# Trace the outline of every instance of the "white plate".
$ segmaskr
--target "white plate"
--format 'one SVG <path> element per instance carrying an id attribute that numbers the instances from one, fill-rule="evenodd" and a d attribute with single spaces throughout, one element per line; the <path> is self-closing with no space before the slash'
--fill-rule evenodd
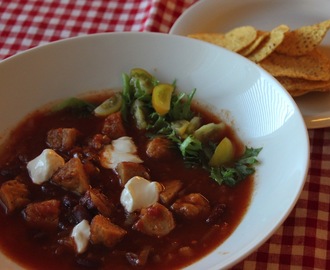
<path id="1" fill-rule="evenodd" d="M 251 25 L 264 30 L 270 30 L 280 24 L 286 24 L 293 29 L 302 26 L 316 23 L 330 19 L 330 0 L 228 0 L 203 0 L 198 2 L 183 13 L 178 19 L 170 30 L 170 34 L 183 35 L 200 32 L 223 32 L 239 26 L 247 25 Z M 316 93 L 294 98 L 301 111 L 308 128 L 321 128 L 330 126 L 330 93 Z M 322 43 L 322 49 L 326 51 L 330 57 L 330 33 L 328 33 Z"/>
<path id="2" fill-rule="evenodd" d="M 251 203 L 242 221 L 230 237 L 210 254 L 186 269 L 224 269 L 238 262 L 267 240 L 286 218 L 294 206 L 300 194 L 307 174 L 309 157 L 309 145 L 307 131 L 299 109 L 291 97 L 273 77 L 245 58 L 216 46 L 199 41 L 174 35 L 147 33 L 112 33 L 94 35 L 61 41 L 27 51 L 0 62 L 0 112 L 2 116 L 0 123 L 0 135 L 27 114 L 41 105 L 54 100 L 77 95 L 91 91 L 109 88 L 117 88 L 121 86 L 121 72 L 128 72 L 133 66 L 147 69 L 163 82 L 172 82 L 175 78 L 178 89 L 190 93 L 193 88 L 197 88 L 195 98 L 208 106 L 221 117 L 233 125 L 239 137 L 250 147 L 264 147 L 260 154 L 260 164 L 257 168 L 254 192 Z M 21 269 L 6 259 L 0 253 L 0 269 Z M 0 136 L 0 144 L 4 137 Z"/>

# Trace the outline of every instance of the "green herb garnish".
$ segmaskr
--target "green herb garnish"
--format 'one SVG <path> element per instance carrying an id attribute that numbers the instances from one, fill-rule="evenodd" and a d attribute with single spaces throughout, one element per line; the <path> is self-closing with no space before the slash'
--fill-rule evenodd
<path id="1" fill-rule="evenodd" d="M 246 151 L 237 161 L 231 162 L 232 167 L 226 166 L 211 167 L 209 162 L 215 150 L 216 146 L 209 138 L 224 131 L 225 124 L 210 124 L 202 125 L 200 117 L 195 115 L 191 108 L 192 101 L 196 91 L 194 88 L 190 94 L 176 92 L 176 80 L 172 83 L 174 90 L 171 97 L 170 108 L 166 114 L 162 115 L 158 114 L 153 107 L 152 102 L 152 92 L 154 87 L 161 83 L 146 71 L 138 68 L 131 70 L 130 74 L 122 74 L 123 88 L 122 94 L 123 100 L 123 104 L 121 110 L 125 120 L 129 112 L 133 116 L 139 129 L 146 129 L 148 136 L 152 137 L 159 136 L 163 136 L 174 142 L 181 154 L 186 164 L 190 166 L 201 166 L 209 172 L 211 178 L 215 180 L 218 184 L 224 184 L 232 186 L 243 180 L 255 172 L 254 166 L 258 163 L 257 156 L 262 148 L 255 149 L 246 147 Z"/>
<path id="2" fill-rule="evenodd" d="M 200 164 L 201 162 L 200 158 L 200 154 L 202 150 L 202 143 L 191 135 L 189 136 L 178 144 L 179 146 L 179 148 L 184 159 L 188 164 Z"/>
<path id="3" fill-rule="evenodd" d="M 196 91 L 196 89 L 195 89 L 188 95 L 184 93 L 181 93 L 177 95 L 172 96 L 171 105 L 171 109 L 169 113 L 169 115 L 172 121 L 179 120 L 189 120 L 193 117 L 193 113 L 191 110 L 191 103 L 194 95 Z"/>
<path id="4" fill-rule="evenodd" d="M 258 163 L 257 157 L 260 152 L 263 148 L 250 148 L 246 147 L 245 152 L 231 167 L 222 166 L 218 167 L 210 167 L 211 178 L 215 180 L 219 184 L 225 184 L 229 186 L 234 186 L 239 182 L 245 179 L 250 175 L 252 175 L 255 171 L 254 165 Z"/>

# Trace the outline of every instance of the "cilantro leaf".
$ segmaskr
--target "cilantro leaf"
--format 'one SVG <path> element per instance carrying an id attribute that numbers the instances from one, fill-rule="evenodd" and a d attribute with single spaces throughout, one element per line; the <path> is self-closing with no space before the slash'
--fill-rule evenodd
<path id="1" fill-rule="evenodd" d="M 171 104 L 171 108 L 169 112 L 169 116 L 171 117 L 172 121 L 181 120 L 186 119 L 184 120 L 189 120 L 193 117 L 193 113 L 191 110 L 191 104 L 194 94 L 195 96 L 196 89 L 192 89 L 194 90 L 188 95 L 184 93 L 181 93 L 177 95 L 173 95 L 172 97 Z"/>
<path id="2" fill-rule="evenodd" d="M 262 149 L 263 148 L 249 148 L 247 146 L 243 155 L 240 159 L 240 164 L 254 164 L 258 162 L 256 158 Z"/>
<path id="3" fill-rule="evenodd" d="M 122 86 L 123 84 L 122 91 L 122 95 L 123 101 L 121 109 L 121 112 L 124 119 L 127 120 L 127 116 L 129 112 L 129 107 L 131 106 L 132 100 L 132 90 L 130 84 L 130 78 L 126 73 L 122 73 Z"/>
<path id="4" fill-rule="evenodd" d="M 198 164 L 200 160 L 199 156 L 202 149 L 202 143 L 198 140 L 192 136 L 190 134 L 184 141 L 179 144 L 179 148 L 183 157 L 185 160 L 187 162 L 191 164 Z"/>
<path id="5" fill-rule="evenodd" d="M 230 186 L 234 186 L 239 182 L 245 179 L 250 175 L 252 175 L 255 171 L 254 165 L 258 163 L 257 157 L 260 152 L 263 148 L 250 148 L 246 147 L 245 151 L 239 160 L 235 162 L 234 166 L 230 167 L 223 166 L 219 167 L 211 167 L 210 172 L 211 178 L 215 180 L 219 185 L 224 184 Z"/>
<path id="6" fill-rule="evenodd" d="M 231 186 L 235 185 L 236 181 L 237 173 L 235 168 L 214 167 L 213 167 L 211 167 L 210 174 L 211 178 L 213 179 L 220 185 L 224 183 L 230 186 Z"/>
<path id="7" fill-rule="evenodd" d="M 162 135 L 167 135 L 171 133 L 172 129 L 170 124 L 165 117 L 160 115 L 155 112 L 154 112 L 150 114 L 149 119 L 150 121 L 147 127 L 147 130 L 151 131 L 154 133 Z"/>

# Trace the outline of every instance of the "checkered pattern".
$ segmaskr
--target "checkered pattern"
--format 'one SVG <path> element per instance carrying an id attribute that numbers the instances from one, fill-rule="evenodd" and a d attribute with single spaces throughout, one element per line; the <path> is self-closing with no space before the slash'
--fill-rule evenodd
<path id="1" fill-rule="evenodd" d="M 95 0 L 1 0 L 0 5 L 0 60 L 35 46 L 70 37 L 95 33 L 118 31 L 142 31 L 167 32 L 180 14 L 197 0 L 128 0 L 124 1 L 116 0 L 107 1 Z M 311 149 L 310 168 L 306 184 L 296 206 L 285 222 L 265 244 L 232 269 L 282 269 L 286 270 L 305 269 L 330 269 L 330 237 L 329 233 L 330 225 L 330 128 L 309 131 Z"/>
<path id="2" fill-rule="evenodd" d="M 269 269 L 298 270 L 302 269 L 311 270 L 323 270 L 330 269 L 330 211 L 330 128 L 324 129 L 310 130 L 309 134 L 311 149 L 310 167 L 306 183 L 299 199 L 295 207 L 289 216 L 283 224 L 270 239 L 256 251 L 232 269 Z"/>
<path id="3" fill-rule="evenodd" d="M 4 58 L 32 47 L 53 41 L 70 37 L 88 34 L 104 32 L 125 31 L 143 31 L 168 32 L 173 23 L 182 12 L 186 8 L 194 2 L 194 0 L 172 0 L 168 1 L 156 0 L 149 0 L 145 1 L 137 0 L 120 1 L 80 0 L 20 0 L 4 0 L 0 2 L 0 59 Z"/>

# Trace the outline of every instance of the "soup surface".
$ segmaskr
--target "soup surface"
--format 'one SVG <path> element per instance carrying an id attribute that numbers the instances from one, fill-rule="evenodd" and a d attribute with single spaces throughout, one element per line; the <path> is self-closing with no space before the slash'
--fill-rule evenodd
<path id="1" fill-rule="evenodd" d="M 28 269 L 178 269 L 190 264 L 206 255 L 222 242 L 231 234 L 242 218 L 249 204 L 253 188 L 253 179 L 252 175 L 232 186 L 220 184 L 211 179 L 209 171 L 202 166 L 187 162 L 173 142 L 162 136 L 150 135 L 150 129 L 137 127 L 135 115 L 128 114 L 124 120 L 120 112 L 112 113 L 112 117 L 89 114 L 81 114 L 68 108 L 57 110 L 48 109 L 36 111 L 30 115 L 14 130 L 8 143 L 3 147 L 0 165 L 0 195 L 2 207 L 0 211 L 1 250 L 12 259 Z M 41 182 L 40 174 L 36 173 L 41 155 L 45 149 L 50 153 L 59 155 L 61 163 Z M 136 147 L 129 155 L 129 160 L 121 160 L 111 163 L 106 148 L 115 148 L 114 142 L 120 142 L 124 138 Z M 201 119 L 201 125 L 222 122 L 218 118 L 195 104 L 190 110 Z M 221 131 L 221 137 L 229 138 L 234 145 L 236 160 L 244 151 L 244 146 L 235 136 L 230 127 L 226 126 Z M 103 94 L 89 98 L 88 103 L 95 107 L 109 97 Z M 135 197 L 139 192 L 149 199 L 140 206 Z M 147 186 L 141 190 L 135 186 L 141 181 Z M 50 166 L 44 162 L 41 167 Z M 137 180 L 133 185 L 132 178 Z M 79 231 L 79 223 L 83 229 Z M 149 189 L 145 194 L 143 189 Z"/>

